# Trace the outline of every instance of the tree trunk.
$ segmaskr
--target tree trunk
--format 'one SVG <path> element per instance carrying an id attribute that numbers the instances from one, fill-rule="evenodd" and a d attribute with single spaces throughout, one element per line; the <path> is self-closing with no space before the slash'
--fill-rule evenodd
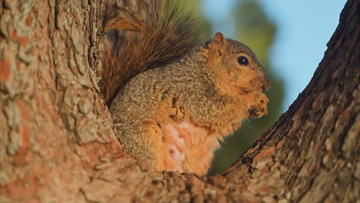
<path id="1" fill-rule="evenodd" d="M 40 1 L 3 1 L 0 6 L 0 54 L 1 109 L 0 118 L 0 202 L 60 201 L 67 202 L 122 202 L 143 201 L 166 202 L 176 200 L 181 202 L 196 201 L 224 202 L 228 201 L 303 202 L 354 202 L 360 199 L 360 118 L 359 0 L 349 0 L 341 14 L 340 23 L 328 45 L 328 49 L 311 82 L 286 113 L 231 167 L 222 175 L 203 177 L 175 172 L 157 172 L 152 168 L 125 155 L 115 137 L 110 116 L 98 92 L 96 73 L 101 67 L 101 18 L 104 6 L 101 1 Z"/>

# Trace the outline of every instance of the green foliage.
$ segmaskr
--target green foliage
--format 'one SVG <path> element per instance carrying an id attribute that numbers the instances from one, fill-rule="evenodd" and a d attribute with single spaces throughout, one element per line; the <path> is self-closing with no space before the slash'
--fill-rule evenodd
<path id="1" fill-rule="evenodd" d="M 210 39 L 211 37 L 211 24 L 204 16 L 202 12 L 201 6 L 202 0 L 183 0 L 181 1 L 176 1 L 176 5 L 180 7 L 180 9 L 182 9 L 184 13 L 188 13 L 190 12 L 192 17 L 194 17 L 198 23 L 199 27 L 197 28 L 197 32 L 200 34 L 201 38 L 204 42 Z"/>

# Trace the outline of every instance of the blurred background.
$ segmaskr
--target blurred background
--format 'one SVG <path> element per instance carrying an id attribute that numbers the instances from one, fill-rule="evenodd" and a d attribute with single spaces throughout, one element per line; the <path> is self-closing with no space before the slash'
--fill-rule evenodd
<path id="1" fill-rule="evenodd" d="M 250 119 L 244 122 L 242 126 L 234 135 L 227 138 L 220 149 L 215 152 L 216 156 L 210 174 L 220 173 L 237 160 L 244 151 L 253 144 L 262 133 L 276 122 L 281 114 L 285 112 L 309 82 L 315 70 L 323 57 L 326 50 L 326 45 L 338 25 L 340 13 L 346 2 L 345 0 L 320 0 L 314 1 L 308 0 L 298 1 L 276 0 L 190 0 L 188 1 L 179 1 L 196 16 L 201 23 L 201 31 L 204 35 L 204 41 L 208 40 L 217 32 L 222 32 L 225 36 L 239 41 L 249 46 L 256 55 L 259 61 L 265 68 L 271 83 L 271 89 L 266 92 L 270 100 L 268 115 L 256 120 Z"/>

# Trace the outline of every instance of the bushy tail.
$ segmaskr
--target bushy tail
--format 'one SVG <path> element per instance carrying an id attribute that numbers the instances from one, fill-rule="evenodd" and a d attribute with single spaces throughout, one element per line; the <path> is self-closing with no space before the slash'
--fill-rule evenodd
<path id="1" fill-rule="evenodd" d="M 195 31 L 196 27 L 195 21 L 190 18 L 190 14 L 185 15 L 180 13 L 179 9 L 169 2 L 174 1 L 166 1 L 165 5 L 160 5 L 159 0 L 153 0 L 145 2 L 145 0 L 123 0 L 118 4 L 110 4 L 106 6 L 103 24 L 105 35 L 106 33 L 105 48 L 103 58 L 103 69 L 101 75 L 100 88 L 106 102 L 109 104 L 115 95 L 128 80 L 139 73 L 149 69 L 165 65 L 172 62 L 185 54 L 200 41 Z"/>

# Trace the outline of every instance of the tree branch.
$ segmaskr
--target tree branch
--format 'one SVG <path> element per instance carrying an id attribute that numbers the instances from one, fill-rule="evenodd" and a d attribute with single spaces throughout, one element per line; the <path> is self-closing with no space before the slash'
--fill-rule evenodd
<path id="1" fill-rule="evenodd" d="M 360 160 L 359 156 L 360 142 L 360 127 L 359 0 L 349 0 L 341 15 L 339 26 L 328 44 L 328 50 L 308 86 L 278 122 L 261 136 L 255 144 L 232 166 L 221 175 L 203 177 L 175 172 L 158 172 L 149 166 L 125 155 L 115 137 L 110 116 L 97 90 L 94 73 L 101 64 L 101 39 L 100 35 L 101 15 L 104 5 L 99 2 L 80 1 L 70 4 L 65 1 L 8 2 L 3 4 L 0 31 L 1 67 L 0 160 L 0 202 L 24 201 L 119 202 L 145 201 L 166 202 L 176 200 L 183 202 L 195 201 L 232 202 L 250 201 L 315 202 L 331 201 L 338 202 L 353 202 L 360 198 Z"/>

